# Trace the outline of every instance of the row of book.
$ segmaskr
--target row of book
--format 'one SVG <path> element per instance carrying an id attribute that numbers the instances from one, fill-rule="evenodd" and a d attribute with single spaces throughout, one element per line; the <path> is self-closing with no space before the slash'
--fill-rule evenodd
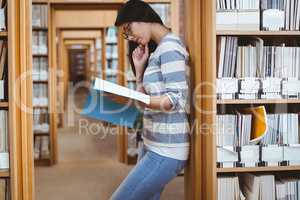
<path id="1" fill-rule="evenodd" d="M 300 80 L 296 79 L 267 78 L 264 79 L 260 78 L 246 78 L 242 79 L 232 78 L 222 78 L 216 80 L 216 91 L 218 99 L 300 99 Z"/>
<path id="2" fill-rule="evenodd" d="M 300 26 L 300 11 L 299 0 L 249 0 L 245 1 L 241 0 L 217 0 L 217 4 L 216 25 L 217 30 L 236 30 L 255 31 L 262 30 L 269 31 L 292 30 L 292 31 L 299 30 Z"/>
<path id="3" fill-rule="evenodd" d="M 296 175 L 297 176 L 287 175 L 283 176 L 271 174 L 262 174 L 246 173 L 236 175 L 218 176 L 218 200 L 296 200 L 300 199 L 300 178 Z"/>
<path id="4" fill-rule="evenodd" d="M 6 18 L 7 14 L 7 1 L 5 0 L 0 0 L 0 31 L 5 31 L 7 28 L 7 16 Z"/>
<path id="5" fill-rule="evenodd" d="M 260 7 L 260 1 L 258 0 L 224 0 L 217 0 L 217 10 L 225 10 L 248 9 L 259 9 Z"/>
<path id="6" fill-rule="evenodd" d="M 117 44 L 113 44 L 111 45 L 107 45 L 106 48 L 106 59 L 118 59 L 118 48 Z"/>
<path id="7" fill-rule="evenodd" d="M 107 28 L 105 40 L 106 44 L 116 44 L 118 40 L 118 36 L 117 27 L 113 26 Z M 98 46 L 99 48 L 99 44 L 101 48 L 101 43 L 98 43 L 97 47 Z"/>
<path id="8" fill-rule="evenodd" d="M 48 46 L 47 41 L 48 43 L 47 35 L 48 33 L 44 31 L 33 31 L 32 34 L 32 52 L 33 54 L 46 55 L 48 51 Z"/>
<path id="9" fill-rule="evenodd" d="M 45 136 L 35 136 L 34 139 L 34 158 L 35 160 L 44 159 L 49 159 L 50 155 L 50 140 L 49 136 L 43 135 Z"/>
<path id="10" fill-rule="evenodd" d="M 49 131 L 49 116 L 47 108 L 34 108 L 33 113 L 33 127 L 34 133 L 38 134 L 39 133 L 48 133 Z"/>
<path id="11" fill-rule="evenodd" d="M 300 79 L 300 47 L 294 46 L 287 46 L 283 43 L 280 45 L 271 45 L 265 46 L 262 39 L 257 37 L 249 39 L 245 44 L 245 38 L 223 36 L 219 38 L 218 54 L 219 58 L 218 65 L 218 78 L 225 77 L 234 77 L 238 78 L 253 77 L 259 77 L 263 78 L 267 77 L 288 78 L 296 78 Z"/>
<path id="12" fill-rule="evenodd" d="M 151 3 L 150 6 L 158 13 L 162 20 L 165 26 L 166 25 L 167 27 L 171 27 L 171 15 L 170 4 L 153 3 Z"/>
<path id="13" fill-rule="evenodd" d="M 6 178 L 1 178 L 0 181 L 0 199 L 3 200 L 9 200 L 11 199 L 10 184 L 10 180 Z"/>
<path id="14" fill-rule="evenodd" d="M 32 26 L 35 27 L 40 27 L 44 28 L 47 27 L 48 21 L 48 13 L 47 11 L 48 7 L 47 5 L 37 4 L 33 4 L 32 7 Z"/>
<path id="15" fill-rule="evenodd" d="M 299 113 L 288 113 L 266 114 L 262 106 L 261 107 L 244 109 L 242 112 L 247 114 L 241 114 L 217 115 L 216 140 L 217 150 L 217 166 L 222 168 L 231 167 L 244 167 L 267 166 L 276 166 L 299 165 L 300 161 L 299 155 L 300 151 L 299 130 Z"/>
<path id="16" fill-rule="evenodd" d="M 262 17 L 263 21 L 263 25 L 262 25 L 264 30 L 276 31 L 279 30 L 293 30 L 291 31 L 299 30 L 300 26 L 300 4 L 299 6 L 300 1 L 298 0 L 263 0 L 262 3 L 261 8 L 263 12 Z"/>
<path id="17" fill-rule="evenodd" d="M 249 145 L 251 142 L 251 134 L 254 135 L 253 131 L 256 129 L 254 120 L 261 120 L 262 122 L 266 120 L 266 124 L 267 128 L 260 142 L 263 144 L 278 144 L 282 145 L 289 144 L 299 144 L 300 142 L 299 128 L 300 118 L 298 113 L 287 113 L 267 114 L 265 120 L 263 115 L 253 113 L 255 114 L 244 114 L 238 113 L 236 114 L 227 114 L 217 115 L 217 126 L 216 130 L 217 134 L 217 146 L 222 146 L 227 145 L 238 146 Z"/>
<path id="18" fill-rule="evenodd" d="M 0 100 L 6 99 L 7 95 L 7 60 L 7 53 L 8 55 L 7 48 L 7 42 L 3 40 L 0 40 Z"/>
<path id="19" fill-rule="evenodd" d="M 44 81 L 48 80 L 48 59 L 45 57 L 34 57 L 33 60 L 32 77 L 33 80 L 36 81 Z"/>
<path id="20" fill-rule="evenodd" d="M 8 140 L 9 142 L 8 133 L 8 111 L 6 110 L 0 110 L 0 125 L 1 129 L 0 136 L 0 169 L 8 169 L 9 167 L 9 152 L 8 154 L 9 149 L 9 145 Z"/>
<path id="21" fill-rule="evenodd" d="M 35 83 L 34 85 L 33 83 L 33 106 L 48 106 L 48 84 L 39 83 Z"/>

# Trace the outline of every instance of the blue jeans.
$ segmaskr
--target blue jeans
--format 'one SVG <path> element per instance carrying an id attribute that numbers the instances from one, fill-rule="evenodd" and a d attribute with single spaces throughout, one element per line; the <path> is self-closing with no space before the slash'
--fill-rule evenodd
<path id="1" fill-rule="evenodd" d="M 130 172 L 110 198 L 110 200 L 159 200 L 162 192 L 166 184 L 168 183 L 179 174 L 186 165 L 186 161 L 178 160 L 162 156 L 149 150 L 143 145 L 139 153 L 138 163 Z"/>

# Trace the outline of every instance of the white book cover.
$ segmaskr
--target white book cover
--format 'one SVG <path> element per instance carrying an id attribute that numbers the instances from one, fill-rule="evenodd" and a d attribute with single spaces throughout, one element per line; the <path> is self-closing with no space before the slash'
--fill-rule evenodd
<path id="1" fill-rule="evenodd" d="M 117 96 L 124 97 L 130 99 L 137 100 L 146 104 L 150 104 L 150 96 L 145 94 L 122 86 L 117 84 L 112 83 L 108 81 L 98 78 L 96 78 L 95 81 L 93 88 L 97 90 L 98 90 L 112 94 L 113 94 Z"/>

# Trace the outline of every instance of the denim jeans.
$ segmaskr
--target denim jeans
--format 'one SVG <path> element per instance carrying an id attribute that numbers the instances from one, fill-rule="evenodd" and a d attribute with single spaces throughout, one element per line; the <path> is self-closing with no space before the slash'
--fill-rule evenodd
<path id="1" fill-rule="evenodd" d="M 138 161 L 137 165 L 132 169 L 128 175 L 119 186 L 113 194 L 109 200 L 159 200 L 162 192 L 167 183 L 168 183 L 179 174 L 186 165 L 186 161 L 178 160 L 171 158 L 165 157 L 153 152 L 148 150 L 143 144 L 140 149 Z"/>

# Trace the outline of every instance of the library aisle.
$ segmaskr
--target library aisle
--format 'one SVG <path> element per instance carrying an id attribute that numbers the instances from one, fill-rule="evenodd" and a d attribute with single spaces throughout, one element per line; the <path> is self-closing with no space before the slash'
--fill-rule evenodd
<path id="1" fill-rule="evenodd" d="M 58 164 L 51 167 L 35 167 L 36 187 L 36 200 L 64 200 L 68 199 L 77 200 L 87 199 L 92 200 L 107 200 L 112 193 L 126 176 L 133 166 L 120 163 L 117 158 L 116 136 L 109 134 L 103 139 L 103 134 L 93 135 L 80 134 L 78 122 L 75 126 L 58 129 Z M 165 189 L 162 196 L 161 200 L 180 200 L 184 199 L 184 189 L 183 185 L 184 180 L 183 175 L 174 179 Z M 84 98 L 82 93 L 77 95 L 75 99 L 79 105 Z M 75 122 L 83 118 L 74 112 L 67 114 L 74 115 Z M 89 120 L 89 123 L 99 123 L 99 121 Z"/>

